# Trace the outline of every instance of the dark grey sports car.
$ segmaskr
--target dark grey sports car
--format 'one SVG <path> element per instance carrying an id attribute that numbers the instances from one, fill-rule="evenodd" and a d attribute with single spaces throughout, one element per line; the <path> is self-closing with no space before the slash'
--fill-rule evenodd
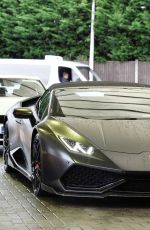
<path id="1" fill-rule="evenodd" d="M 17 104 L 8 111 L 5 119 L 4 146 L 4 165 L 7 172 L 12 168 L 16 169 L 33 182 L 33 190 L 36 195 L 40 195 L 43 190 L 60 195 L 73 196 L 95 197 L 118 196 L 150 196 L 150 86 L 136 84 L 124 83 L 88 82 L 82 82 L 78 83 L 72 83 L 56 84 L 51 87 L 39 98 L 31 98 Z"/>

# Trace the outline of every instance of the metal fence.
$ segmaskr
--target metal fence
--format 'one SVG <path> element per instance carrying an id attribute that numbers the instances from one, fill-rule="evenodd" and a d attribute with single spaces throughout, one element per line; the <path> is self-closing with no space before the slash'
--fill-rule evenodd
<path id="1" fill-rule="evenodd" d="M 102 80 L 107 81 L 113 81 L 132 82 L 147 84 L 150 84 L 150 62 L 143 62 L 136 60 L 134 61 L 124 62 L 114 61 L 110 61 L 103 63 L 95 63 L 95 70 L 98 74 Z"/>

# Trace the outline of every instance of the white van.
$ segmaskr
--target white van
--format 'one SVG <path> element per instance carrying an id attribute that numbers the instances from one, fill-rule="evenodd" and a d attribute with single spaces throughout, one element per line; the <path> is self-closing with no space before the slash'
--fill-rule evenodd
<path id="1" fill-rule="evenodd" d="M 63 81 L 63 72 L 67 72 L 69 77 L 69 81 L 85 81 L 94 80 L 99 81 L 100 79 L 98 75 L 93 71 L 90 69 L 88 65 L 80 63 L 69 61 L 64 61 L 62 57 L 58 56 L 45 55 L 45 59 L 41 60 L 35 59 L 0 59 L 0 75 L 10 75 L 8 74 L 17 75 L 29 75 L 37 77 L 39 77 L 43 83 L 46 87 L 46 88 L 55 83 L 58 83 Z"/>

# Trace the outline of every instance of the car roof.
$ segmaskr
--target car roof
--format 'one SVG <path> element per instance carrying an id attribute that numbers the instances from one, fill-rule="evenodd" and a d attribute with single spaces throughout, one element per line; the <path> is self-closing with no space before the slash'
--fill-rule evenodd
<path id="1" fill-rule="evenodd" d="M 50 90 L 56 89 L 59 88 L 65 88 L 80 87 L 84 87 L 88 86 L 86 87 L 93 86 L 109 86 L 107 87 L 111 86 L 114 87 L 112 86 L 128 87 L 145 87 L 150 88 L 150 85 L 146 84 L 133 83 L 127 82 L 117 82 L 101 81 L 84 81 L 80 82 L 74 82 L 58 83 L 53 85 L 48 88 Z"/>
<path id="2" fill-rule="evenodd" d="M 30 80 L 28 79 L 32 80 L 30 79 L 35 80 L 41 80 L 37 77 L 36 77 L 28 75 L 14 75 L 8 74 L 10 75 L 0 75 L 0 79 L 11 79 L 9 78 L 16 79 L 27 79 Z"/>

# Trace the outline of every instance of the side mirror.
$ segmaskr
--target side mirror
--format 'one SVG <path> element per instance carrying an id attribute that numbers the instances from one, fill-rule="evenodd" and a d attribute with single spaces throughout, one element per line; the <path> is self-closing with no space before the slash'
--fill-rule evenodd
<path id="1" fill-rule="evenodd" d="M 36 124 L 36 120 L 31 109 L 26 107 L 23 107 L 19 108 L 15 108 L 13 112 L 13 114 L 15 118 L 24 119 L 29 119 L 31 123 L 32 127 L 33 126 Z"/>
<path id="2" fill-rule="evenodd" d="M 13 112 L 13 114 L 15 118 L 26 119 L 31 119 L 33 116 L 32 110 L 29 108 L 23 107 L 25 108 L 21 107 L 23 108 L 15 108 Z"/>

